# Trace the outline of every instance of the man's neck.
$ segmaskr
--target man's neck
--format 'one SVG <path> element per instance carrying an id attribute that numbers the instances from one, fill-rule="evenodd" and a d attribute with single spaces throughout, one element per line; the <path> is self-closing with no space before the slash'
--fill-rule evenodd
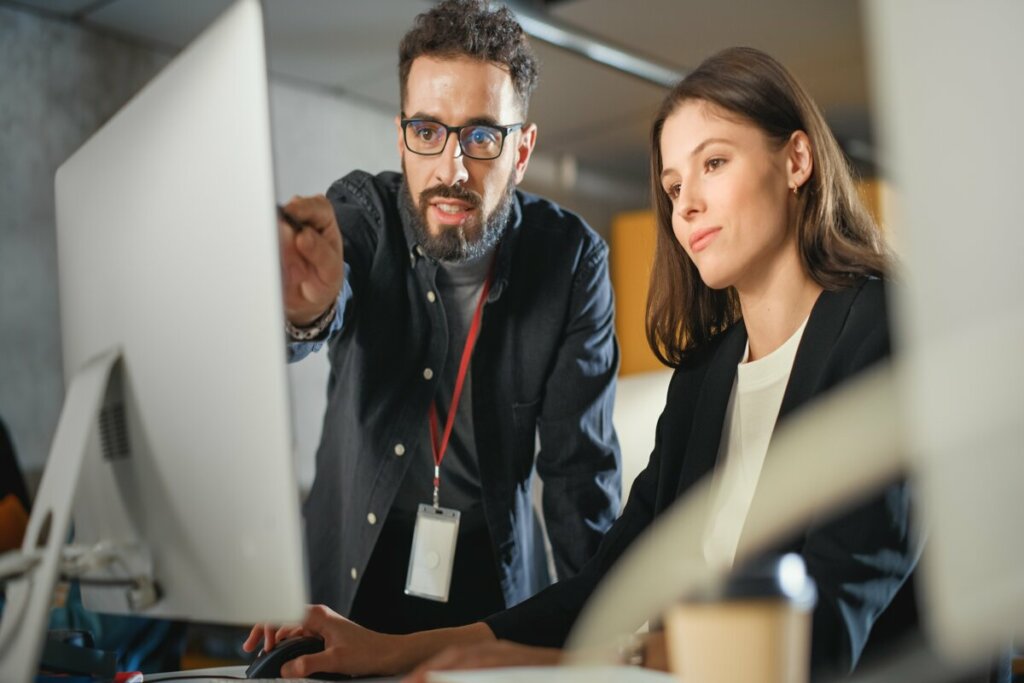
<path id="1" fill-rule="evenodd" d="M 439 260 L 439 277 L 444 277 L 451 285 L 477 284 L 483 282 L 487 275 L 497 249 L 497 244 L 483 254 L 474 258 L 455 261 Z"/>

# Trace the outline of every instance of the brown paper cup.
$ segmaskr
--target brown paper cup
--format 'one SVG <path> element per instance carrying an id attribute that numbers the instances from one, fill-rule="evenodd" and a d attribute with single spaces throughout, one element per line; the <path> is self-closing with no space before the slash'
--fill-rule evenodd
<path id="1" fill-rule="evenodd" d="M 751 599 L 676 605 L 667 611 L 665 617 L 666 636 L 670 669 L 681 683 L 806 683 L 809 679 L 811 612 L 809 608 L 780 598 L 751 598 Z"/>

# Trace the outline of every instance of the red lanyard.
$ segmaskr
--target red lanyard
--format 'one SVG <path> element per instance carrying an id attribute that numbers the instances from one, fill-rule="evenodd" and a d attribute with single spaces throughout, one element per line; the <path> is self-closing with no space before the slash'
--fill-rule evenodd
<path id="1" fill-rule="evenodd" d="M 434 474 L 433 506 L 439 508 L 440 466 L 448 446 L 469 364 L 482 321 L 483 308 L 489 293 L 494 273 L 494 260 L 491 266 L 479 297 L 462 354 L 442 439 L 438 441 L 438 421 L 436 403 L 431 400 L 428 413 L 432 451 L 435 465 Z"/>

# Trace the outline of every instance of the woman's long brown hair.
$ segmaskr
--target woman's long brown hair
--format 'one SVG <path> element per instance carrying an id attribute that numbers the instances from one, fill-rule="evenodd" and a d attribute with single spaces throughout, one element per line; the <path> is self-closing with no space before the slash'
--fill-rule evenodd
<path id="1" fill-rule="evenodd" d="M 646 335 L 651 348 L 661 361 L 674 367 L 740 318 L 739 302 L 734 289 L 713 290 L 703 283 L 699 272 L 676 239 L 672 227 L 672 203 L 661 188 L 662 161 L 660 143 L 665 120 L 685 102 L 698 100 L 709 103 L 718 111 L 756 125 L 774 142 L 783 146 L 797 130 L 806 132 L 813 154 L 813 172 L 798 193 L 795 225 L 801 260 L 809 276 L 826 290 L 842 289 L 863 276 L 884 277 L 892 259 L 879 229 L 858 195 L 848 163 L 816 104 L 787 70 L 769 55 L 751 48 L 730 48 L 708 58 L 667 95 L 653 123 L 650 141 L 652 190 L 657 228 L 657 243 L 646 309 Z"/>

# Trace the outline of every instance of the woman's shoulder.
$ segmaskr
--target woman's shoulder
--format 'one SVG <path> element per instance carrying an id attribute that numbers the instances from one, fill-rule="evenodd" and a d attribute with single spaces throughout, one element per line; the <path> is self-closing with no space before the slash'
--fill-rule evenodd
<path id="1" fill-rule="evenodd" d="M 862 301 L 864 304 L 885 307 L 888 286 L 886 280 L 878 277 L 871 276 L 867 277 L 859 278 L 855 288 L 857 292 L 857 300 Z"/>
<path id="2" fill-rule="evenodd" d="M 684 353 L 676 370 L 677 374 L 681 372 L 691 372 L 707 366 L 723 346 L 729 347 L 746 341 L 746 332 L 742 319 L 738 319 L 723 330 L 718 331 L 713 334 L 703 343 L 690 348 Z"/>
<path id="3" fill-rule="evenodd" d="M 882 328 L 888 331 L 889 323 L 888 296 L 886 280 L 875 277 L 866 277 L 860 279 L 848 292 L 848 304 L 847 329 L 851 331 Z"/>
<path id="4" fill-rule="evenodd" d="M 889 355 L 891 350 L 887 286 L 883 279 L 873 278 L 862 278 L 850 287 L 833 293 L 836 299 L 834 304 L 837 326 L 832 344 L 832 359 L 843 359 L 843 364 L 855 369 L 865 367 Z"/>
<path id="5" fill-rule="evenodd" d="M 747 337 L 746 330 L 741 318 L 728 327 L 714 334 L 705 342 L 688 350 L 675 368 L 669 391 L 669 397 L 682 393 L 695 393 L 702 384 L 711 367 L 733 366 L 740 361 Z"/>

